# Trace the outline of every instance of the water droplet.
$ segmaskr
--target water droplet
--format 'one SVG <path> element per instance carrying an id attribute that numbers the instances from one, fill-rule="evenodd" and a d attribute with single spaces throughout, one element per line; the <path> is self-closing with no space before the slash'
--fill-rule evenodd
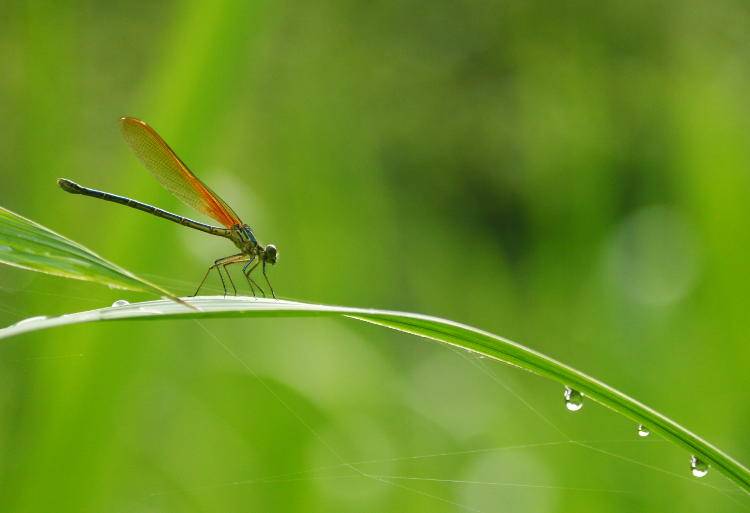
<path id="1" fill-rule="evenodd" d="M 646 437 L 650 435 L 650 431 L 648 428 L 641 424 L 639 424 L 638 427 L 638 436 L 642 437 Z"/>
<path id="2" fill-rule="evenodd" d="M 44 320 L 48 318 L 48 316 L 42 315 L 38 316 L 36 316 L 21 320 L 12 325 L 17 326 L 31 322 Z"/>
<path id="3" fill-rule="evenodd" d="M 708 473 L 709 465 L 701 460 L 697 456 L 693 455 L 690 460 L 691 472 L 693 476 L 698 477 L 704 477 Z"/>
<path id="4" fill-rule="evenodd" d="M 580 410 L 583 406 L 583 394 L 571 388 L 566 386 L 564 391 L 564 395 L 566 408 L 570 411 L 576 411 Z"/>
<path id="5" fill-rule="evenodd" d="M 129 301 L 123 299 L 119 299 L 112 304 L 112 307 L 120 307 L 125 306 L 130 304 Z"/>

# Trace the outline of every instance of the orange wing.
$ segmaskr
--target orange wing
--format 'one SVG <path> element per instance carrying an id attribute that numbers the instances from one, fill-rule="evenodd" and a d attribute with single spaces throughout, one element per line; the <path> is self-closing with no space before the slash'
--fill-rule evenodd
<path id="1" fill-rule="evenodd" d="M 123 117 L 120 121 L 124 137 L 136 155 L 157 180 L 162 185 L 185 204 L 207 215 L 228 228 L 238 224 L 243 224 L 235 212 L 217 195 L 206 185 L 193 174 L 159 135 L 149 126 L 144 122 L 133 118 Z"/>

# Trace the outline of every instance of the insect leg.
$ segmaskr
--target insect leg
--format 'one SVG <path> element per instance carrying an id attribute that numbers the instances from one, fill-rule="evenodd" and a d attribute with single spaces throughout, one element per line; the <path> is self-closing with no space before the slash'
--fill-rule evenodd
<path id="1" fill-rule="evenodd" d="M 218 264 L 214 266 L 221 280 L 223 291 L 223 297 L 226 298 L 227 292 L 225 281 L 222 273 L 221 272 L 221 268 Z"/>
<path id="2" fill-rule="evenodd" d="M 275 293 L 266 272 L 266 264 L 265 260 L 263 261 L 262 272 L 264 277 L 268 285 L 271 292 L 273 298 L 276 299 Z"/>
<path id="3" fill-rule="evenodd" d="M 246 272 L 248 267 L 254 262 L 256 257 L 252 258 L 246 262 L 242 269 L 242 272 L 245 276 L 247 280 L 249 286 L 251 290 L 252 296 L 256 297 L 255 289 L 253 285 L 253 281 L 249 276 L 247 272 Z"/>
<path id="4" fill-rule="evenodd" d="M 237 291 L 235 285 L 227 267 L 227 266 L 236 262 L 232 261 L 231 262 L 223 263 L 221 266 L 224 270 L 231 285 L 233 290 L 233 295 L 235 296 L 237 295 Z"/>
<path id="5" fill-rule="evenodd" d="M 222 263 L 226 261 L 243 255 L 242 253 L 216 259 L 213 265 L 209 266 L 193 297 L 198 295 L 198 293 L 204 284 L 209 274 L 212 269 L 216 268 L 218 273 L 221 280 L 224 291 L 224 295 L 226 296 L 226 288 L 225 284 L 224 279 L 220 271 L 219 267 Z"/>
<path id="6" fill-rule="evenodd" d="M 199 292 L 206 280 L 209 274 L 213 267 L 214 266 L 210 266 L 207 270 L 197 289 L 193 295 L 193 297 L 197 296 Z"/>
<path id="7" fill-rule="evenodd" d="M 257 260 L 255 256 L 248 258 L 247 255 L 235 255 L 232 257 L 228 257 L 218 264 L 217 270 L 222 269 L 224 270 L 231 285 L 235 296 L 237 295 L 237 291 L 228 267 L 234 264 L 245 264 L 243 267 L 243 273 L 248 281 L 253 296 L 255 296 L 255 287 L 257 287 L 265 297 L 265 294 L 262 289 L 249 275 L 253 268 L 246 272 L 248 266 Z"/>
<path id="8" fill-rule="evenodd" d="M 235 296 L 237 295 L 237 290 L 234 283 L 228 268 L 229 265 L 236 264 L 240 264 L 244 263 L 248 261 L 247 257 L 243 254 L 238 254 L 230 257 L 226 257 L 220 265 L 224 270 L 231 285 Z"/>
<path id="9" fill-rule="evenodd" d="M 251 274 L 258 266 L 260 262 L 256 262 L 250 269 L 245 272 L 246 277 L 249 283 L 251 283 L 255 285 L 264 297 L 266 297 L 265 291 L 260 286 L 251 276 Z"/>

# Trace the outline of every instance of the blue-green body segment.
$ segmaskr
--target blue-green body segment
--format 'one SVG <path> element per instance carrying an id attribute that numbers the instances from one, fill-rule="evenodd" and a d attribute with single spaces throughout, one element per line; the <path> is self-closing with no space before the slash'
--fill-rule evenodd
<path id="1" fill-rule="evenodd" d="M 258 242 L 253 233 L 251 229 L 246 225 L 241 225 L 243 226 L 238 226 L 236 227 L 238 231 L 242 234 L 242 236 L 248 238 L 246 239 L 257 245 L 259 243 Z"/>

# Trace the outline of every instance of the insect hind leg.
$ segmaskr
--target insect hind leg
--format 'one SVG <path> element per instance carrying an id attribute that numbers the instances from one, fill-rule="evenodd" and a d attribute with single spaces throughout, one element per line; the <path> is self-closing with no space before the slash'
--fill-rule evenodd
<path id="1" fill-rule="evenodd" d="M 226 274 L 233 291 L 233 295 L 236 296 L 237 294 L 237 290 L 234 283 L 230 273 L 228 269 L 227 270 L 227 266 L 237 262 L 230 262 L 226 263 L 220 264 Z M 217 272 L 219 270 L 218 266 L 217 268 Z M 226 289 L 225 291 L 225 296 L 226 294 Z"/>
<path id="2" fill-rule="evenodd" d="M 219 273 L 222 268 L 226 273 L 235 295 L 237 294 L 237 290 L 234 284 L 233 280 L 229 271 L 228 266 L 236 264 L 245 264 L 242 268 L 243 275 L 245 276 L 253 296 L 256 297 L 255 288 L 261 293 L 263 297 L 267 297 L 263 288 L 252 278 L 251 273 L 258 265 L 257 256 L 249 257 L 246 255 L 240 255 L 235 257 L 237 258 L 228 257 L 217 263 L 217 270 Z"/>
<path id="3" fill-rule="evenodd" d="M 194 292 L 193 297 L 197 296 L 200 290 L 203 286 L 211 271 L 215 268 L 221 280 L 225 297 L 227 291 L 226 286 L 220 267 L 224 267 L 230 263 L 229 261 L 244 255 L 241 253 L 238 254 L 232 255 L 215 260 L 213 265 L 209 266 L 195 293 Z M 227 275 L 236 293 L 236 289 L 227 270 Z"/>

